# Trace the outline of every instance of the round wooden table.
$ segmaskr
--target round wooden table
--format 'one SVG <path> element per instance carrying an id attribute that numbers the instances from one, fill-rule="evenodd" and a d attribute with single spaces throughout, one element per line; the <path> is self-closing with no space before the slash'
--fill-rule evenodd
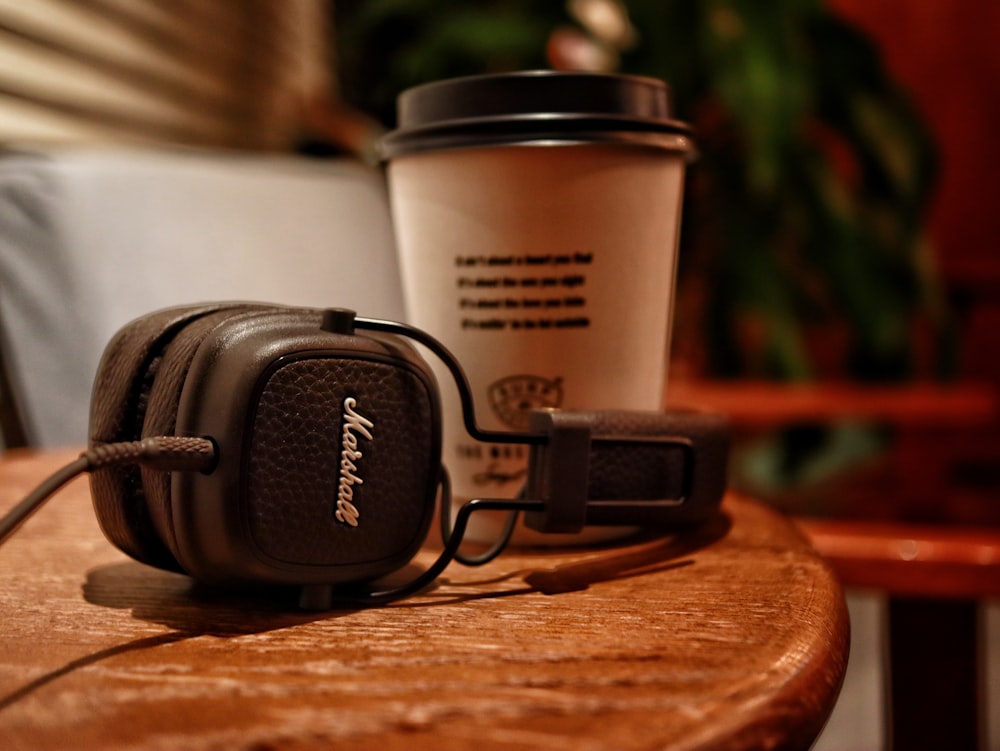
<path id="1" fill-rule="evenodd" d="M 312 749 L 644 749 L 806 749 L 818 734 L 836 699 L 847 659 L 848 625 L 843 595 L 831 572 L 790 521 L 749 499 L 729 496 L 719 517 L 703 528 L 674 536 L 634 538 L 614 547 L 510 550 L 482 569 L 451 565 L 434 588 L 388 607 L 315 613 L 298 612 L 292 602 L 204 590 L 186 578 L 133 563 L 103 540 L 93 516 L 85 480 L 75 480 L 0 549 L 0 747 L 6 749 Z M 0 511 L 5 511 L 71 453 L 9 453 L 0 460 Z"/>

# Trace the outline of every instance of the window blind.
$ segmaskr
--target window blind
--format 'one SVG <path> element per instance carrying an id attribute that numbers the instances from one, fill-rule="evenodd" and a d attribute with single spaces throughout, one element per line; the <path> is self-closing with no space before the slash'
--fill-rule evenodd
<path id="1" fill-rule="evenodd" d="M 287 147 L 301 101 L 329 83 L 325 48 L 328 37 L 326 0 L 170 0 L 0 0 L 0 146 L 28 142 L 93 142 L 148 141 L 255 149 Z"/>

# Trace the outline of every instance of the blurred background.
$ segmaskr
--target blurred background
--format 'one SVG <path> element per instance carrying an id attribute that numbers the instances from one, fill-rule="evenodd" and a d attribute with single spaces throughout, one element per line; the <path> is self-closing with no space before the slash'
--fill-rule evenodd
<path id="1" fill-rule="evenodd" d="M 995 298 L 997 271 L 990 248 L 990 210 L 984 203 L 993 146 L 988 122 L 999 61 L 991 62 L 985 29 L 998 29 L 1000 14 L 984 3 L 982 18 L 929 1 L 911 7 L 889 2 L 678 3 L 586 0 L 565 3 L 499 2 L 337 2 L 335 47 L 341 99 L 391 129 L 396 95 L 409 86 L 449 76 L 519 69 L 558 67 L 651 75 L 670 82 L 680 115 L 694 124 L 702 157 L 688 177 L 672 366 L 673 377 L 796 382 L 833 379 L 867 383 L 952 382 L 958 378 L 995 379 L 1000 369 L 981 342 Z M 821 490 L 846 466 L 873 468 L 892 438 L 882 426 L 846 421 L 798 425 L 749 444 L 736 467 L 741 485 L 776 498 L 789 489 L 815 512 L 832 502 Z M 1000 453 L 977 451 L 977 467 L 962 466 L 963 482 L 997 485 L 987 467 L 1000 468 Z M 997 521 L 1000 510 L 989 504 L 980 511 Z"/>
<path id="2" fill-rule="evenodd" d="M 730 412 L 738 435 L 732 484 L 798 515 L 986 528 L 1000 527 L 1000 260 L 1000 218 L 991 189 L 1000 154 L 1000 5 L 990 0 L 773 0 L 769 2 L 624 0 L 247 0 L 235 4 L 200 0 L 0 0 L 0 155 L 117 148 L 283 155 L 375 165 L 374 142 L 394 125 L 396 96 L 406 87 L 450 76 L 535 68 L 581 69 L 650 75 L 669 81 L 680 118 L 693 123 L 701 156 L 688 177 L 668 400 L 705 403 Z M 830 742 L 829 748 L 875 748 L 882 742 L 879 730 Z M 985 679 L 993 696 L 1000 681 L 995 654 Z M 3 425 L 8 446 L 18 443 L 16 415 Z M 873 687 L 852 705 L 858 712 L 879 690 Z M 873 624 L 880 604 L 856 616 Z"/>
<path id="3" fill-rule="evenodd" d="M 695 125 L 701 156 L 688 178 L 671 369 L 680 399 L 682 381 L 822 382 L 968 384 L 962 392 L 923 394 L 982 427 L 992 402 L 971 383 L 1000 383 L 1000 361 L 991 345 L 1000 314 L 1000 269 L 991 245 L 1000 219 L 989 203 L 1000 103 L 995 95 L 1000 65 L 990 40 L 1000 25 L 1000 11 L 986 0 L 959 10 L 942 1 L 775 0 L 763 6 L 726 0 L 687 3 L 599 0 L 540 3 L 523 0 L 288 0 L 252 0 L 234 5 L 188 0 L 164 8 L 141 0 L 0 0 L 0 146 L 9 150 L 131 144 L 358 158 L 371 163 L 375 138 L 394 124 L 395 97 L 408 86 L 449 76 L 548 67 L 636 73 L 669 81 L 680 117 Z M 832 420 L 823 419 L 756 433 L 735 462 L 736 481 L 753 492 L 823 513 L 832 502 L 843 508 L 842 469 L 866 472 L 864 488 L 900 481 L 889 469 L 895 432 L 884 420 Z M 934 480 L 968 492 L 947 511 L 930 502 L 918 511 L 877 504 L 880 513 L 1000 521 L 1000 508 L 974 496 L 1000 488 L 1000 440 L 977 429 L 949 446 L 954 459 Z M 853 508 L 871 512 L 870 499 L 857 484 Z M 847 411 L 861 411 L 846 394 Z M 774 412 L 766 398 L 757 412 Z M 785 402 L 788 391 L 767 394 Z"/>

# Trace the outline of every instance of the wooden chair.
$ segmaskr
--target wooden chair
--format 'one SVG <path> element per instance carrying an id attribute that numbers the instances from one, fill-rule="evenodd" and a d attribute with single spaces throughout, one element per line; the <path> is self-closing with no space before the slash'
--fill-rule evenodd
<path id="1" fill-rule="evenodd" d="M 681 404 L 699 404 L 728 413 L 738 435 L 801 424 L 826 424 L 846 419 L 863 420 L 891 426 L 896 432 L 895 454 L 890 457 L 891 486 L 860 490 L 871 518 L 796 518 L 818 551 L 830 562 L 847 588 L 879 591 L 887 597 L 887 747 L 895 749 L 985 748 L 984 650 L 980 634 L 982 601 L 1000 595 L 1000 527 L 979 524 L 980 519 L 995 520 L 997 498 L 983 498 L 977 512 L 967 502 L 959 509 L 949 507 L 951 466 L 968 442 L 953 439 L 997 427 L 1000 402 L 991 387 L 973 384 L 945 387 L 926 385 L 875 388 L 843 384 L 798 387 L 759 383 L 671 383 L 668 400 Z M 883 508 L 871 508 L 880 493 Z M 856 515 L 862 504 L 849 506 Z"/>
<path id="2" fill-rule="evenodd" d="M 983 706 L 985 644 L 981 636 L 983 599 L 1000 597 L 1000 530 L 859 521 L 833 521 L 799 518 L 798 522 L 819 552 L 831 563 L 846 587 L 882 591 L 887 597 L 888 670 L 890 678 L 887 735 L 893 749 L 985 749 L 985 712 Z"/>

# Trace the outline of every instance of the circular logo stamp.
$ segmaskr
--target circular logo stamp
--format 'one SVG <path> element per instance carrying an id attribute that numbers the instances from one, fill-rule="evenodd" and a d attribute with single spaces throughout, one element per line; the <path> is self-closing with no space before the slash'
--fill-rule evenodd
<path id="1" fill-rule="evenodd" d="M 490 385 L 487 390 L 490 405 L 495 415 L 509 428 L 517 430 L 527 430 L 530 426 L 530 412 L 535 409 L 554 408 L 561 406 L 563 399 L 562 378 L 549 379 L 532 375 L 512 375 L 499 380 Z"/>

